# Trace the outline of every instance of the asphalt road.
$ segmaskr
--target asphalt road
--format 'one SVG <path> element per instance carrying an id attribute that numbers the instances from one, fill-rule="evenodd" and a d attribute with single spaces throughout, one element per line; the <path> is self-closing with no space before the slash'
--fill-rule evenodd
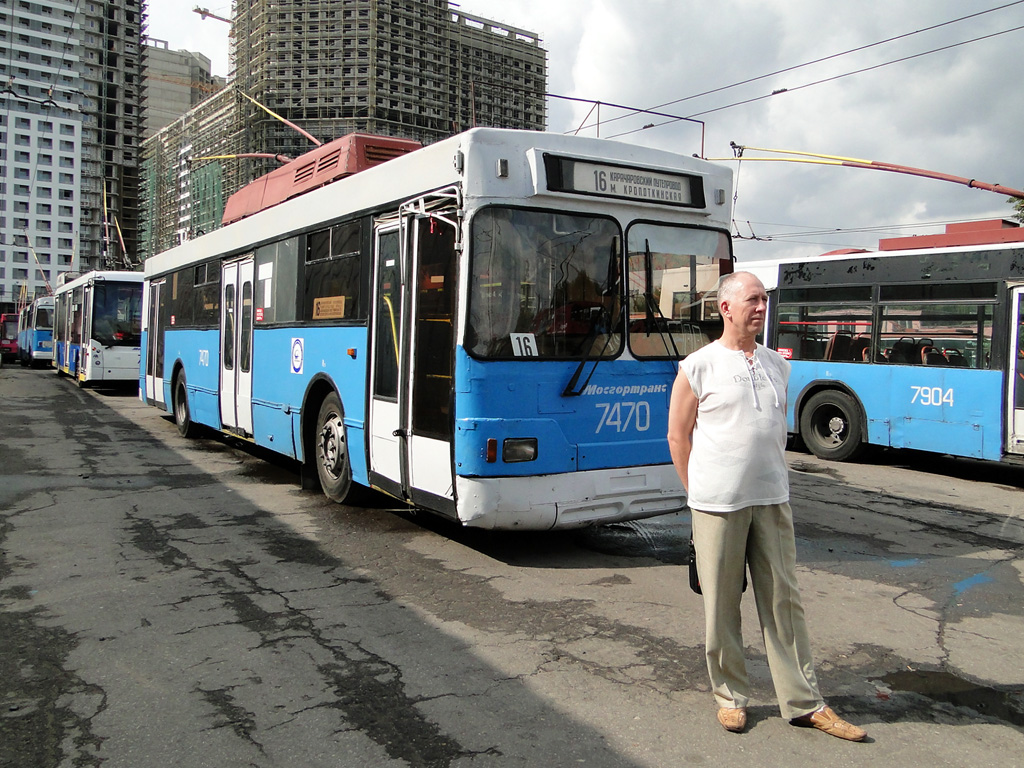
<path id="1" fill-rule="evenodd" d="M 686 516 L 556 534 L 492 534 L 460 530 L 434 518 L 381 505 L 363 509 L 334 505 L 317 493 L 299 490 L 296 468 L 217 437 L 185 442 L 168 419 L 126 391 L 82 391 L 48 371 L 2 367 L 0 383 L 0 766 L 156 767 L 571 766 L 632 767 L 741 764 L 761 766 L 1024 766 L 1024 470 L 903 453 L 877 453 L 859 464 L 837 465 L 790 453 L 801 581 L 823 693 L 837 711 L 870 731 L 868 743 L 852 744 L 788 724 L 778 718 L 750 594 L 743 609 L 755 696 L 748 733 L 727 735 L 716 722 L 703 661 L 701 603 L 686 587 Z"/>

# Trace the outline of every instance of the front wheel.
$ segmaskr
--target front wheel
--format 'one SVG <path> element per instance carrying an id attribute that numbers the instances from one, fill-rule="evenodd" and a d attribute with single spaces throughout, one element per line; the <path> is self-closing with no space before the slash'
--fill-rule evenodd
<path id="1" fill-rule="evenodd" d="M 862 441 L 863 419 L 856 400 L 846 393 L 834 390 L 826 390 L 814 394 L 802 409 L 800 419 L 800 436 L 808 449 L 819 458 L 837 461 L 846 461 L 854 458 L 865 448 Z"/>
<path id="2" fill-rule="evenodd" d="M 172 407 L 176 426 L 180 434 L 186 438 L 194 438 L 199 435 L 200 427 L 191 420 L 187 396 L 186 378 L 183 370 L 175 379 L 173 388 Z"/>

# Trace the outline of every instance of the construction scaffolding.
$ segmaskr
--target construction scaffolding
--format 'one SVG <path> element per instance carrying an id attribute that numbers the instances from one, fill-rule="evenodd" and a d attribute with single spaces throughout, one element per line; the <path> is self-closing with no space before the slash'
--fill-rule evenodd
<path id="1" fill-rule="evenodd" d="M 354 132 L 410 139 L 429 144 L 477 125 L 542 131 L 546 126 L 547 55 L 537 35 L 464 13 L 439 0 L 234 0 L 230 86 L 145 142 L 142 154 L 146 192 L 142 252 L 147 256 L 220 225 L 217 206 L 245 184 L 275 167 L 274 161 L 251 159 L 204 161 L 195 158 L 252 153 L 298 157 L 315 146 L 308 138 L 267 112 L 274 112 L 324 143 Z"/>

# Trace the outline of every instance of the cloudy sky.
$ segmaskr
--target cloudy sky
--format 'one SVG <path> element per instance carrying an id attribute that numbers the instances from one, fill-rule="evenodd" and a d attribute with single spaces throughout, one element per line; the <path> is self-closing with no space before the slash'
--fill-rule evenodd
<path id="1" fill-rule="evenodd" d="M 703 154 L 709 158 L 732 158 L 731 142 L 751 147 L 793 150 L 901 164 L 1024 189 L 1024 99 L 1019 66 L 1024 40 L 1024 0 L 864 0 L 843 3 L 819 0 L 461 0 L 462 11 L 538 33 L 548 53 L 549 93 L 603 102 L 598 129 L 588 104 L 549 99 L 549 131 L 574 131 L 693 154 L 702 152 L 702 126 L 649 115 L 630 115 L 607 104 L 639 107 L 703 121 Z M 876 247 L 879 237 L 934 233 L 950 222 L 1009 216 L 1013 211 L 1004 196 L 955 184 L 883 172 L 819 165 L 750 161 L 739 164 L 735 210 L 735 250 L 739 260 L 812 255 L 840 247 Z M 196 0 L 150 0 L 149 34 L 177 48 L 199 51 L 212 59 L 215 74 L 227 74 L 227 24 L 191 13 Z M 202 8 L 229 17 L 230 0 L 213 0 Z M 773 156 L 747 150 L 748 158 Z"/>

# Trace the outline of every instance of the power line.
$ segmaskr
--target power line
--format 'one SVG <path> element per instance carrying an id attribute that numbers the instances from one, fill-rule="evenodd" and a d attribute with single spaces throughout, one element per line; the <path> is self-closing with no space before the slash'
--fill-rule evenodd
<path id="1" fill-rule="evenodd" d="M 761 75 L 745 79 L 734 83 L 653 106 L 652 110 L 660 109 L 675 104 L 709 95 L 765 79 L 868 49 L 961 22 L 1023 3 L 1024 0 L 1015 0 L 1013 2 L 912 31 L 829 55 Z M 608 123 L 628 118 L 646 110 L 637 110 L 629 114 L 622 115 L 603 122 Z"/>
<path id="2" fill-rule="evenodd" d="M 688 120 L 716 112 L 752 103 L 785 93 L 788 93 L 852 76 L 936 53 L 945 51 L 965 45 L 989 39 L 1024 29 L 1024 24 L 1016 27 L 933 49 L 919 53 L 811 82 L 789 88 L 778 89 L 770 93 L 710 109 L 687 116 Z M 610 136 L 609 138 L 616 138 L 634 133 L 654 127 L 661 127 L 677 121 L 667 120 Z"/>

